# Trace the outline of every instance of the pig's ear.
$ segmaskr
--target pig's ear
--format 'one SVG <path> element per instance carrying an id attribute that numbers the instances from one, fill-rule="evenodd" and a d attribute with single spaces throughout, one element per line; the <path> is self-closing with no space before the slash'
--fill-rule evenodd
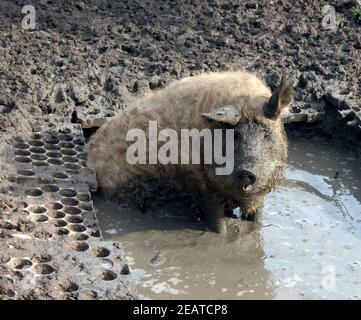
<path id="1" fill-rule="evenodd" d="M 239 122 L 241 118 L 240 114 L 234 106 L 230 105 L 229 105 L 214 111 L 210 113 L 202 113 L 201 115 L 208 120 L 232 125 L 232 126 L 236 126 Z"/>
<path id="2" fill-rule="evenodd" d="M 279 118 L 283 116 L 288 113 L 288 108 L 293 99 L 293 86 L 291 80 L 287 79 L 287 78 L 283 73 L 280 84 L 271 97 L 268 102 L 264 105 L 263 112 L 266 117 L 274 120 Z"/>

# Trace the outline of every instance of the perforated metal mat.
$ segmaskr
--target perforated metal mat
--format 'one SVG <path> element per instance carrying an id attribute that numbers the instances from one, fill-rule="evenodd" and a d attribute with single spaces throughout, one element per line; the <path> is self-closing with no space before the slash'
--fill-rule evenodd
<path id="1" fill-rule="evenodd" d="M 90 192 L 96 188 L 96 181 L 94 175 L 86 166 L 85 142 L 80 125 L 65 125 L 42 132 L 32 133 L 28 139 L 17 139 L 7 153 L 8 172 L 6 172 L 8 183 L 8 193 L 1 199 L 16 204 L 4 209 L 0 222 L 0 299 L 135 299 L 137 294 L 129 278 L 130 270 L 126 262 L 120 244 L 104 241 L 100 232 Z"/>

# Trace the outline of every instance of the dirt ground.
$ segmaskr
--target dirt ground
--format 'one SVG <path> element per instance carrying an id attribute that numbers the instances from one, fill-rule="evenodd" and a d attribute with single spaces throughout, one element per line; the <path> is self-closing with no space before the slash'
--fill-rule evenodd
<path id="1" fill-rule="evenodd" d="M 330 98 L 340 95 L 360 107 L 361 95 L 361 27 L 350 10 L 357 2 L 349 0 L 328 1 L 310 0 L 295 1 L 278 0 L 256 1 L 216 0 L 212 1 L 96 0 L 79 1 L 53 0 L 31 1 L 36 11 L 36 30 L 22 30 L 21 23 L 24 16 L 20 11 L 29 1 L 13 0 L 1 0 L 0 7 L 0 155 L 5 156 L 8 144 L 13 142 L 15 136 L 27 136 L 28 132 L 35 131 L 47 127 L 49 123 L 81 123 L 90 116 L 110 117 L 117 110 L 126 106 L 129 99 L 163 87 L 173 80 L 207 71 L 247 70 L 255 73 L 274 89 L 283 71 L 293 76 L 296 93 L 293 112 L 309 108 L 322 113 Z M 8 182 L 6 178 L 7 164 L 0 163 L 0 220 L 3 211 L 17 208 L 18 204 L 4 196 L 7 191 Z M 337 30 L 327 30 L 322 25 L 322 7 L 327 4 L 334 6 L 336 13 Z"/>
<path id="2" fill-rule="evenodd" d="M 350 0 L 328 1 L 311 0 L 294 2 L 286 1 L 150 1 L 137 0 L 105 1 L 94 0 L 73 2 L 61 0 L 31 1 L 36 10 L 36 30 L 22 30 L 21 21 L 24 16 L 21 12 L 22 7 L 27 1 L 5 1 L 0 2 L 0 48 L 1 52 L 0 71 L 0 127 L 1 133 L 16 128 L 31 129 L 36 121 L 44 122 L 57 116 L 62 121 L 78 121 L 81 115 L 105 111 L 107 115 L 124 106 L 129 98 L 166 85 L 169 81 L 206 71 L 245 69 L 256 73 L 274 88 L 282 72 L 293 74 L 296 86 L 296 99 L 294 108 L 311 106 L 322 110 L 324 103 L 323 96 L 329 91 L 341 91 L 359 101 L 361 93 L 360 65 L 361 57 L 361 38 L 360 27 L 353 17 L 351 9 L 355 2 Z M 336 12 L 337 30 L 327 30 L 322 27 L 322 9 L 325 4 L 334 5 Z"/>

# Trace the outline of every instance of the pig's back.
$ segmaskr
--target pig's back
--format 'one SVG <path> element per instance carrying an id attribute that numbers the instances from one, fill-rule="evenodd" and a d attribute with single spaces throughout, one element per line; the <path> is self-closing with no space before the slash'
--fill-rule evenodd
<path id="1" fill-rule="evenodd" d="M 161 127 L 167 127 L 176 129 L 187 128 L 196 128 L 200 126 L 202 121 L 200 115 L 202 113 L 209 112 L 226 105 L 239 103 L 242 97 L 256 97 L 260 96 L 268 98 L 271 96 L 271 91 L 264 83 L 253 74 L 242 72 L 225 72 L 223 73 L 209 73 L 187 78 L 173 83 L 167 87 L 148 96 L 142 99 L 137 103 L 141 108 L 145 108 L 156 113 L 156 117 Z"/>

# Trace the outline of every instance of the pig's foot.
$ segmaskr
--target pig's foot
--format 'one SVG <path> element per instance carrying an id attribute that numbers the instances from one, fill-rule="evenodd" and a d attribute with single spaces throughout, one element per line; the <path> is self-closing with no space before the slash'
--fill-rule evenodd
<path id="1" fill-rule="evenodd" d="M 255 222 L 260 222 L 262 215 L 263 209 L 261 208 L 259 208 L 254 210 L 250 212 L 248 212 L 246 213 L 242 211 L 241 218 L 243 220 Z"/>
<path id="2" fill-rule="evenodd" d="M 220 233 L 227 233 L 227 228 L 225 218 L 224 205 L 218 205 L 220 206 L 212 207 L 206 207 L 204 210 L 204 217 L 207 225 L 213 232 Z"/>

